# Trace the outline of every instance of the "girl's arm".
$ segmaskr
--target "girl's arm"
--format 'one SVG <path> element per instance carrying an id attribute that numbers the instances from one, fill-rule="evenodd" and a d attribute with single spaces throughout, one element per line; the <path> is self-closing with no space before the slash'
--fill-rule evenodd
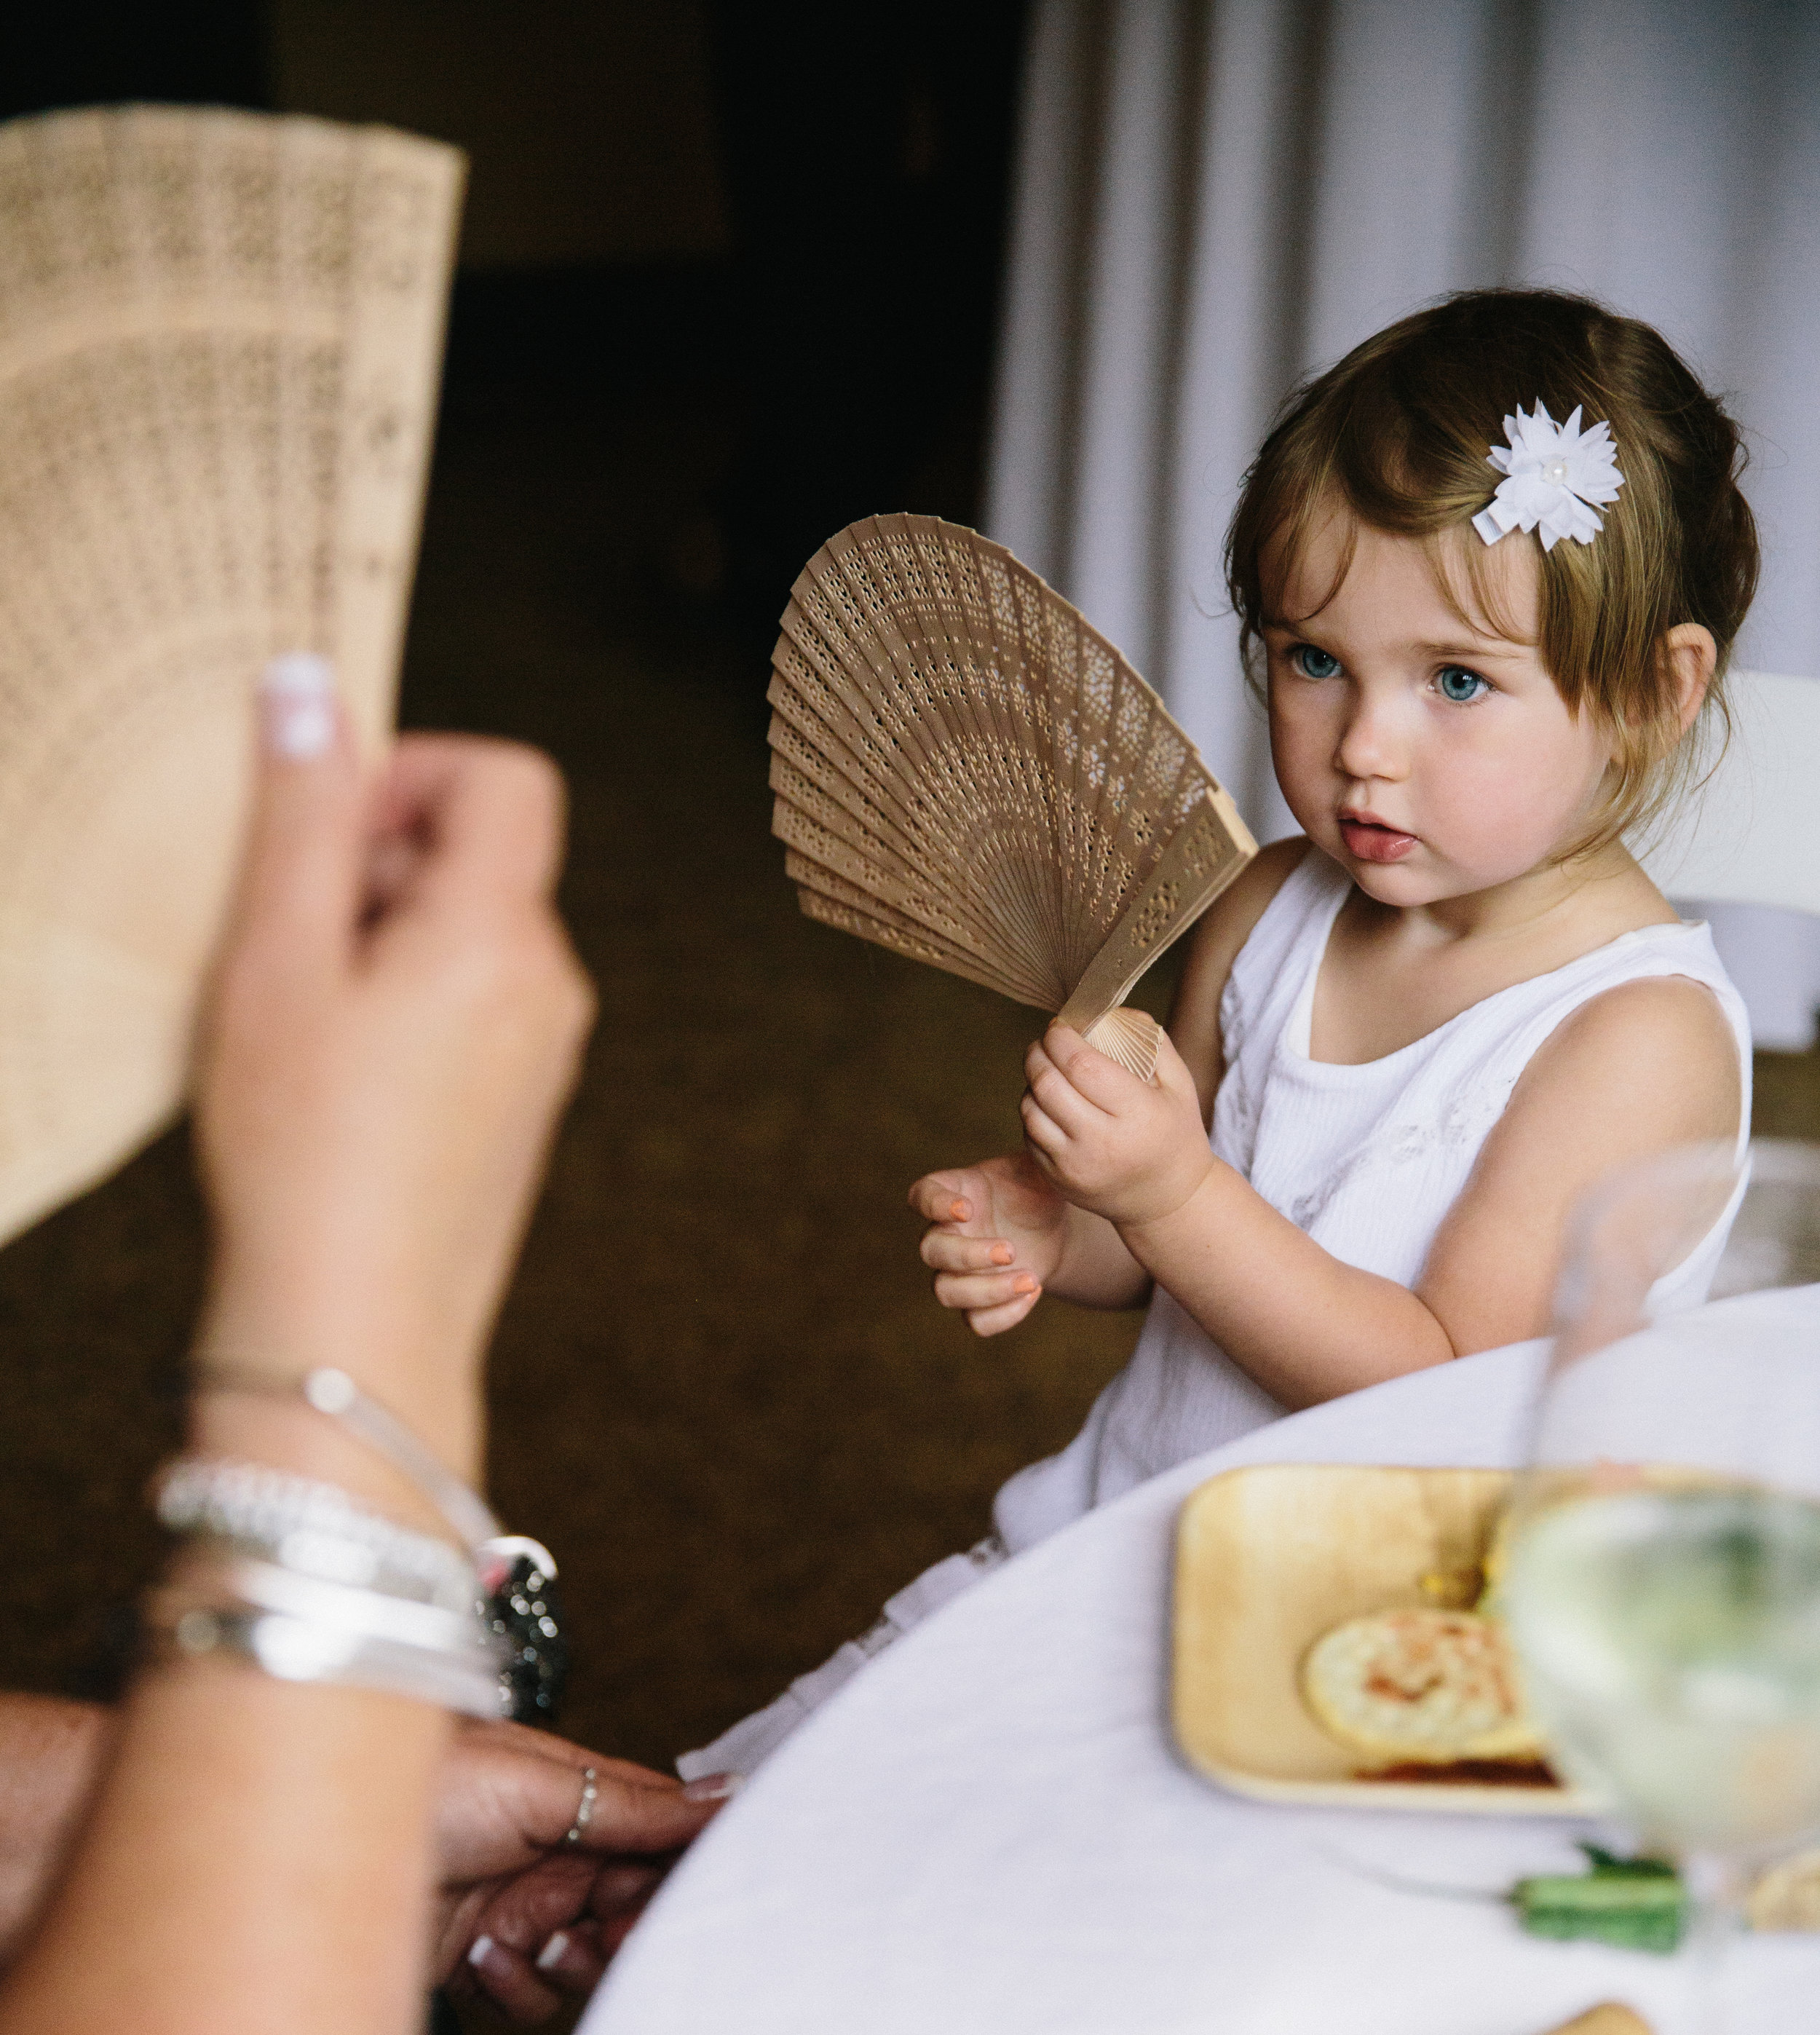
<path id="1" fill-rule="evenodd" d="M 1032 1050 L 1025 1118 L 1031 1143 L 1061 1191 L 1112 1223 L 1132 1255 L 1265 1390 L 1290 1407 L 1305 1406 L 1449 1358 L 1545 1333 L 1566 1213 L 1604 1172 L 1681 1143 L 1736 1136 L 1742 1096 L 1735 1044 L 1713 997 L 1697 983 L 1668 978 L 1628 984 L 1592 1001 L 1563 1025 L 1531 1061 L 1435 1242 L 1415 1290 L 1333 1258 L 1206 1149 L 1192 1074 L 1166 1045 L 1156 1089 L 1139 1083 L 1062 1027 Z"/>
<path id="2" fill-rule="evenodd" d="M 933 1288 L 941 1305 L 964 1312 L 977 1334 L 997 1334 L 1022 1321 L 1045 1292 L 1090 1308 L 1122 1309 L 1141 1305 L 1150 1296 L 1152 1276 L 1110 1221 L 1067 1200 L 1027 1153 L 1019 1153 L 923 1176 L 910 1189 L 910 1205 L 930 1223 L 919 1248 L 923 1260 L 936 1274 Z M 1204 1138 L 1224 1069 L 1218 1010 L 1232 962 L 1269 901 L 1307 851 L 1307 841 L 1299 836 L 1265 848 L 1210 909 L 1190 937 L 1188 955 L 1171 1007 L 1168 1029 L 1196 1085 Z"/>

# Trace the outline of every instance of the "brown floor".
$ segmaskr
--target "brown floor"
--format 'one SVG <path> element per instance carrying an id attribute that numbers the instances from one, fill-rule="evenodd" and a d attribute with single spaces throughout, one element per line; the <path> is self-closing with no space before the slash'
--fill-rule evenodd
<path id="1" fill-rule="evenodd" d="M 575 807 L 567 909 L 602 995 L 599 1033 L 500 1330 L 493 1370 L 492 1491 L 506 1519 L 556 1549 L 578 1643 L 566 1728 L 596 1747 L 661 1764 L 743 1713 L 871 1620 L 882 1598 L 918 1569 L 984 1531 L 991 1491 L 1012 1468 L 1062 1443 L 1130 1346 L 1136 1320 L 1047 1310 L 1006 1340 L 980 1345 L 929 1300 L 902 1196 L 919 1171 L 1009 1146 L 1032 1014 L 801 920 L 769 834 L 760 672 L 713 623 L 662 592 L 664 546 L 712 484 L 725 434 L 711 400 L 555 419 L 522 407 L 473 410 L 449 431 L 438 459 L 406 690 L 408 720 L 509 732 L 551 747 L 569 773 Z M 11 1578 L 0 1635 L 0 1687 L 97 1691 L 116 1673 L 133 1601 L 157 1555 L 140 1494 L 175 1433 L 178 1368 L 197 1292 L 202 1236 L 181 1135 L 173 1133 L 100 1189 L 0 1253 L 0 1331 L 9 1383 L 0 1429 L 0 1536 Z M 1758 1130 L 1820 1139 L 1820 1055 L 1761 1058 Z"/>

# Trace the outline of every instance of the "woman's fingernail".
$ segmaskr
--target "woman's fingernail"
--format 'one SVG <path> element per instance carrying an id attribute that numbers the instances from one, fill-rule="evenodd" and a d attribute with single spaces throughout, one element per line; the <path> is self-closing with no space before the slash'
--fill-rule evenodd
<path id="1" fill-rule="evenodd" d="M 264 742 L 269 753 L 286 761 L 308 761 L 325 753 L 334 740 L 336 680 L 329 660 L 314 653 L 296 652 L 275 656 L 265 666 L 260 684 L 261 720 Z"/>
<path id="2" fill-rule="evenodd" d="M 535 1961 L 536 1969 L 541 1971 L 550 1971 L 558 1963 L 569 1947 L 570 1938 L 566 1932 L 558 1931 L 551 1936 Z"/>
<path id="3" fill-rule="evenodd" d="M 991 1262 L 999 1265 L 1008 1265 L 1013 1262 L 1014 1253 L 1009 1245 L 1002 1243 L 994 1246 L 991 1254 Z"/>
<path id="4" fill-rule="evenodd" d="M 957 1198 L 951 1205 L 950 1219 L 957 1221 L 965 1221 L 969 1219 L 972 1213 L 971 1204 L 964 1198 Z"/>
<path id="5" fill-rule="evenodd" d="M 701 1776 L 686 1784 L 681 1792 L 684 1799 L 692 1803 L 713 1802 L 728 1799 L 738 1793 L 745 1784 L 745 1777 L 737 1773 L 728 1772 Z"/>
<path id="6" fill-rule="evenodd" d="M 1032 1277 L 1028 1274 L 1018 1275 L 1014 1283 L 1014 1292 L 1020 1296 L 1032 1293 L 1037 1290 L 1037 1283 Z"/>
<path id="7" fill-rule="evenodd" d="M 467 1954 L 467 1962 L 477 1969 L 483 1968 L 494 1948 L 493 1939 L 488 1935 L 482 1935 L 475 1941 Z"/>

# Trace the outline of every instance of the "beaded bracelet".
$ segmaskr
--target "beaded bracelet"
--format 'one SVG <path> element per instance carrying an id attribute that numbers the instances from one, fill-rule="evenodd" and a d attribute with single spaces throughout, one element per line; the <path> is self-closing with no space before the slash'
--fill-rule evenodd
<path id="1" fill-rule="evenodd" d="M 161 1478 L 155 1509 L 161 1523 L 175 1533 L 222 1540 L 296 1572 L 461 1610 L 470 1605 L 476 1591 L 473 1561 L 446 1541 L 409 1529 L 355 1504 L 340 1488 L 260 1465 L 221 1459 L 183 1458 L 170 1465 Z"/>

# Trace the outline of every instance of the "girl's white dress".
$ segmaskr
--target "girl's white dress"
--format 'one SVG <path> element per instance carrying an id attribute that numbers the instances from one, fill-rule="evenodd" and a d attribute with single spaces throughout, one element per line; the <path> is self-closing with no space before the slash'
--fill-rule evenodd
<path id="1" fill-rule="evenodd" d="M 1397 1052 L 1359 1066 L 1316 1062 L 1308 1056 L 1314 984 L 1330 928 L 1352 886 L 1340 865 L 1312 848 L 1273 897 L 1233 963 L 1220 1013 L 1227 1071 L 1216 1100 L 1210 1144 L 1265 1199 L 1341 1261 L 1413 1287 L 1442 1221 L 1466 1183 L 1484 1139 L 1533 1054 L 1562 1022 L 1592 997 L 1639 978 L 1688 976 L 1712 990 L 1736 1036 L 1743 1081 L 1739 1152 L 1749 1136 L 1750 1051 L 1747 1018 L 1703 924 L 1678 923 L 1630 932 L 1558 969 L 1495 993 Z M 1162 1471 L 1279 1417 L 1284 1409 L 1229 1360 L 1168 1293 L 1157 1290 L 1132 1360 L 1103 1393 L 1069 1447 L 1011 1477 L 995 1500 L 995 1533 L 970 1552 L 938 1564 L 890 1601 L 879 1623 L 770 1705 L 677 1764 L 685 1777 L 724 1770 L 749 1772 L 824 1698 L 903 1631 L 1005 1559 Z M 1651 1296 L 1657 1315 L 1698 1304 L 1705 1297 L 1729 1229 L 1730 1211 Z"/>

